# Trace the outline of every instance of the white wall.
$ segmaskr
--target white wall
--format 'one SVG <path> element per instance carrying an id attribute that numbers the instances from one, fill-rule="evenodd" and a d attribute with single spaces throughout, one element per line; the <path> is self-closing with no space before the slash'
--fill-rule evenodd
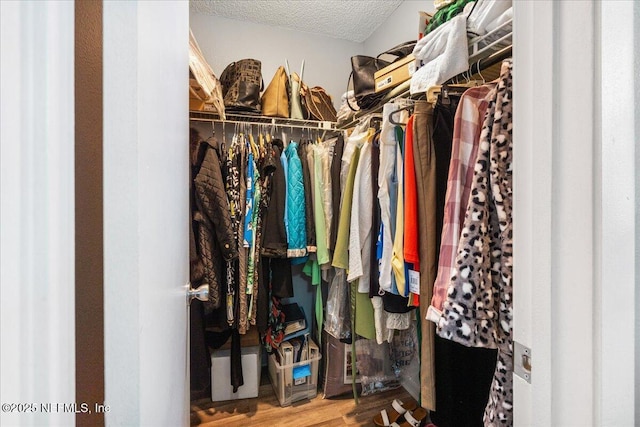
<path id="1" fill-rule="evenodd" d="M 434 13 L 435 9 L 432 1 L 405 0 L 394 12 L 364 43 L 363 54 L 375 56 L 403 42 L 411 40 L 416 40 L 418 36 L 419 16 L 418 12 L 422 11 L 430 13 Z"/>
<path id="2" fill-rule="evenodd" d="M 640 422 L 640 313 L 640 257 L 636 255 L 635 264 L 635 311 L 636 315 L 635 324 L 635 417 L 636 422 Z M 640 252 L 640 149 L 635 149 L 635 204 L 636 208 L 635 227 L 635 243 L 636 253 Z M 640 3 L 634 2 L 634 44 L 636 53 L 640 48 Z M 634 79 L 635 113 L 635 135 L 640 137 L 640 108 L 636 107 L 640 104 L 640 83 Z M 635 55 L 635 76 L 640 75 L 640 55 Z"/>
<path id="3" fill-rule="evenodd" d="M 601 223 L 600 230 L 602 242 L 601 253 L 601 297 L 599 301 L 601 361 L 599 368 L 599 391 L 602 396 L 599 418 L 603 426 L 634 425 L 635 404 L 634 386 L 637 372 L 634 376 L 635 361 L 638 357 L 635 340 L 630 339 L 635 335 L 636 318 L 634 292 L 639 292 L 637 287 L 638 279 L 636 268 L 640 253 L 636 241 L 637 231 L 635 219 L 639 208 L 637 204 L 635 182 L 637 175 L 636 153 L 637 145 L 636 122 L 638 114 L 633 87 L 638 85 L 637 77 L 637 63 L 640 59 L 637 49 L 634 45 L 634 10 L 638 8 L 632 1 L 617 1 L 600 8 L 601 40 L 601 109 L 600 114 L 602 167 L 600 172 L 601 190 Z M 636 31 L 640 30 L 640 22 L 635 21 Z"/>
<path id="4" fill-rule="evenodd" d="M 0 162 L 0 217 L 2 222 L 0 236 L 0 367 L 1 425 L 74 425 L 75 413 L 68 411 L 44 410 L 39 404 L 76 402 L 75 393 L 74 226 L 74 4 L 69 2 L 0 2 L 0 94 Z M 5 408 L 5 404 L 27 404 L 20 407 Z"/>
<path id="5" fill-rule="evenodd" d="M 292 71 L 299 73 L 302 60 L 305 59 L 304 82 L 310 86 L 322 86 L 332 96 L 336 109 L 340 106 L 340 96 L 345 92 L 349 75 L 351 71 L 350 57 L 363 51 L 363 44 L 336 39 L 260 24 L 207 15 L 203 15 L 191 12 L 190 17 L 190 26 L 205 57 L 218 77 L 229 63 L 245 58 L 253 58 L 262 61 L 262 71 L 265 87 L 269 84 L 278 66 L 285 64 L 285 58 L 289 61 Z"/>

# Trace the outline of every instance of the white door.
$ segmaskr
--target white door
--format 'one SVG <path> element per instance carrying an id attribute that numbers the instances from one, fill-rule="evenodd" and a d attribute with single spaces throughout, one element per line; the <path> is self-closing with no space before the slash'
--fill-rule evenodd
<path id="1" fill-rule="evenodd" d="M 189 208 L 188 185 L 188 109 L 187 86 L 188 64 L 188 1 L 146 1 L 118 2 L 105 1 L 103 10 L 104 58 L 104 221 L 105 389 L 105 403 L 110 406 L 105 418 L 107 426 L 172 426 L 189 425 L 188 343 L 188 314 L 185 285 L 189 278 L 188 245 Z"/>
<path id="2" fill-rule="evenodd" d="M 638 223 L 637 162 L 638 86 L 637 37 L 640 26 L 640 5 L 631 1 L 604 2 L 590 1 L 515 1 L 514 9 L 514 340 L 531 348 L 531 383 L 514 376 L 514 404 L 515 426 L 551 425 L 556 426 L 633 426 L 638 404 L 637 372 L 638 342 L 636 305 L 638 276 Z M 516 356 L 515 364 L 522 363 Z"/>

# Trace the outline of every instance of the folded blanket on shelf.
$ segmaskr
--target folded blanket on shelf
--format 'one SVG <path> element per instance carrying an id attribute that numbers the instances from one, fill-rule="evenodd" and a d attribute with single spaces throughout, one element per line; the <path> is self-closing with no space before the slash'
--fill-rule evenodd
<path id="1" fill-rule="evenodd" d="M 427 91 L 429 87 L 443 83 L 455 76 L 467 70 L 469 66 L 468 45 L 466 27 L 467 12 L 465 11 L 418 41 L 413 52 L 416 58 L 425 64 L 414 73 L 411 79 L 410 90 L 411 94 Z"/>

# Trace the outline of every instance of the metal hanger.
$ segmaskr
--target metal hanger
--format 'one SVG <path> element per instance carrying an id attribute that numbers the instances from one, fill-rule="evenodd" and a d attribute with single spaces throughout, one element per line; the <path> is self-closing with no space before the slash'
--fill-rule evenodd
<path id="1" fill-rule="evenodd" d="M 406 123 L 401 122 L 397 121 L 394 119 L 394 115 L 403 111 L 408 111 L 410 116 L 412 114 L 413 110 L 413 105 L 409 105 L 402 107 L 391 112 L 388 117 L 389 122 L 395 125 L 405 125 Z"/>
<path id="2" fill-rule="evenodd" d="M 482 79 L 483 84 L 487 83 L 484 77 L 481 72 L 480 63 L 481 60 L 479 59 L 476 65 L 476 69 L 477 73 Z"/>

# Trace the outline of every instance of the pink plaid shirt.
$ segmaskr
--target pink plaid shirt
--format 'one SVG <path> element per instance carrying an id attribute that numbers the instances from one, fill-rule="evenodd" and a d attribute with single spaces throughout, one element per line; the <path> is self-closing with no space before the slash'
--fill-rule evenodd
<path id="1" fill-rule="evenodd" d="M 495 90 L 495 83 L 485 85 L 469 89 L 462 95 L 455 115 L 452 148 L 445 200 L 445 206 L 437 275 L 434 285 L 432 301 L 428 309 L 426 318 L 437 323 L 442 313 L 443 304 L 446 299 L 449 283 L 455 269 L 454 264 L 456 258 L 461 229 L 463 223 L 468 202 L 478 148 L 479 139 L 491 92 Z"/>

